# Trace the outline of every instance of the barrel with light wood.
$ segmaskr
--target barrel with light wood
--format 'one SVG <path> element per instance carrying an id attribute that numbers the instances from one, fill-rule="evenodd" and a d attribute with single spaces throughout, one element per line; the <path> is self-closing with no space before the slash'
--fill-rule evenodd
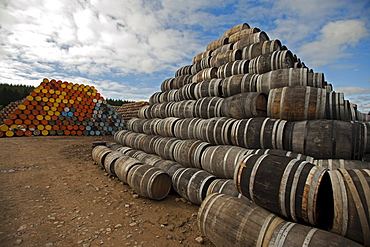
<path id="1" fill-rule="evenodd" d="M 256 92 L 247 92 L 238 94 L 226 98 L 223 102 L 221 109 L 221 116 L 228 117 L 237 119 L 241 119 L 255 117 L 265 117 L 266 115 L 267 102 L 267 98 L 264 94 Z"/>
<path id="2" fill-rule="evenodd" d="M 267 116 L 272 118 L 276 118 L 283 119 L 290 121 L 295 121 L 315 119 L 324 119 L 326 115 L 326 98 L 327 94 L 325 89 L 306 86 L 290 86 L 287 87 L 271 89 L 268 97 L 267 110 Z"/>
<path id="3" fill-rule="evenodd" d="M 128 173 L 131 168 L 135 166 L 142 165 L 143 165 L 142 162 L 136 159 L 126 155 L 124 155 L 119 158 L 118 158 L 114 164 L 114 170 L 116 175 L 120 181 L 127 184 L 128 182 Z"/>
<path id="4" fill-rule="evenodd" d="M 244 29 L 231 35 L 230 36 L 228 41 L 230 42 L 228 43 L 234 43 L 244 38 L 259 32 L 262 31 L 258 28 L 251 28 L 247 29 Z"/>
<path id="5" fill-rule="evenodd" d="M 107 155 L 113 151 L 105 146 L 96 146 L 92 151 L 92 157 L 93 159 L 97 164 L 103 168 L 104 168 L 104 161 Z"/>
<path id="6" fill-rule="evenodd" d="M 268 118 L 258 117 L 253 118 L 236 120 L 232 127 L 231 132 L 231 141 L 233 145 L 250 149 L 285 149 L 283 145 L 285 140 L 284 136 L 285 132 L 286 120 Z M 291 150 L 290 148 L 285 150 Z"/>
<path id="7" fill-rule="evenodd" d="M 250 26 L 246 23 L 242 23 L 232 27 L 226 31 L 223 35 L 223 37 L 229 37 L 233 34 L 241 31 L 245 29 L 250 29 Z"/>
<path id="8" fill-rule="evenodd" d="M 195 117 L 204 118 L 221 117 L 221 108 L 224 101 L 224 99 L 219 97 L 206 97 L 196 100 L 194 107 L 194 109 Z"/>
<path id="9" fill-rule="evenodd" d="M 220 79 L 211 79 L 209 80 L 205 80 L 198 83 L 196 85 L 194 89 L 195 100 L 196 99 L 198 99 L 206 97 L 221 97 L 221 84 L 222 80 Z"/>
<path id="10" fill-rule="evenodd" d="M 239 40 L 235 42 L 235 49 L 242 49 L 252 44 L 258 43 L 262 43 L 269 40 L 269 38 L 267 34 L 265 32 L 261 31 L 243 37 Z"/>
<path id="11" fill-rule="evenodd" d="M 155 161 L 154 166 L 162 170 L 168 174 L 169 174 L 171 178 L 172 178 L 175 173 L 180 169 L 184 169 L 184 167 L 176 162 L 175 161 L 167 160 L 160 160 L 156 162 Z"/>
<path id="12" fill-rule="evenodd" d="M 366 149 L 364 128 L 362 124 L 357 122 L 350 122 L 335 120 L 306 120 L 304 121 L 288 122 L 285 127 L 284 134 L 284 149 L 314 157 L 316 159 L 346 159 L 361 160 L 363 157 Z"/>
<path id="13" fill-rule="evenodd" d="M 212 50 L 208 50 L 204 52 L 202 52 L 197 55 L 192 59 L 192 63 L 193 65 L 199 61 L 204 58 L 209 57 L 211 56 Z"/>
<path id="14" fill-rule="evenodd" d="M 243 74 L 247 74 L 248 72 L 249 60 L 239 60 L 231 62 L 230 62 L 223 65 L 218 68 L 217 73 L 217 77 L 220 78 L 224 78 L 229 77 L 235 75 Z"/>
<path id="15" fill-rule="evenodd" d="M 200 71 L 195 75 L 193 76 L 192 81 L 193 83 L 197 83 L 206 80 L 210 80 L 217 77 L 217 69 L 216 67 L 212 67 L 210 68 L 206 68 Z"/>
<path id="16" fill-rule="evenodd" d="M 211 144 L 204 142 L 200 140 L 180 140 L 182 141 L 178 142 L 174 150 L 174 160 L 180 164 L 185 167 L 190 167 L 201 168 L 201 158 L 203 155 L 204 150 Z"/>
<path id="17" fill-rule="evenodd" d="M 272 212 L 283 216 L 296 222 L 306 223 L 325 228 L 333 218 L 333 210 L 334 205 L 330 183 L 330 179 L 327 173 L 327 169 L 314 165 L 306 161 L 302 161 L 295 159 L 267 154 L 251 154 L 244 157 L 235 170 L 234 179 L 238 191 L 258 205 Z"/>
<path id="18" fill-rule="evenodd" d="M 207 68 L 211 68 L 212 67 L 210 63 L 211 59 L 211 56 L 208 56 L 201 59 L 195 63 L 193 65 L 191 70 L 191 74 L 194 75 L 195 75 L 202 70 Z"/>
<path id="19" fill-rule="evenodd" d="M 221 38 L 216 40 L 215 40 L 208 44 L 206 48 L 206 51 L 212 51 L 216 49 L 217 49 L 217 48 L 229 43 L 229 38 Z"/>
<path id="20" fill-rule="evenodd" d="M 292 53 L 288 50 L 285 50 L 281 51 L 277 51 L 270 53 L 261 55 L 257 57 L 250 60 L 249 67 L 249 73 L 260 74 L 261 74 L 274 70 L 288 68 L 293 68 L 293 58 Z"/>
<path id="21" fill-rule="evenodd" d="M 143 124 L 149 120 L 147 119 L 141 118 L 143 119 L 135 118 L 131 118 L 126 124 L 128 130 L 129 130 L 134 132 L 143 133 Z"/>
<path id="22" fill-rule="evenodd" d="M 236 43 L 234 47 L 236 48 L 234 49 L 241 49 L 242 51 L 242 59 L 245 60 L 251 60 L 261 55 L 271 53 L 273 52 L 282 50 L 282 46 L 280 41 L 278 40 L 270 40 L 272 41 L 267 40 L 262 43 L 256 43 L 243 47 L 239 45 L 241 44 Z"/>
<path id="23" fill-rule="evenodd" d="M 327 245 L 338 246 L 361 246 L 350 240 L 332 233 L 299 224 L 286 221 L 244 198 L 238 198 L 234 196 L 217 193 L 213 193 L 205 198 L 198 212 L 198 226 L 202 233 L 216 246 L 291 246 L 295 247 L 312 246 L 323 246 Z"/>
<path id="24" fill-rule="evenodd" d="M 222 94 L 223 97 L 229 97 L 240 93 L 249 92 L 257 92 L 256 88 L 256 84 L 258 77 L 258 75 L 254 74 L 243 74 L 245 75 L 239 74 L 241 75 L 234 75 L 223 79 L 221 84 Z"/>
<path id="25" fill-rule="evenodd" d="M 215 56 L 220 53 L 223 52 L 227 52 L 225 51 L 231 50 L 233 49 L 234 43 L 229 43 L 231 44 L 226 44 L 212 51 L 211 56 Z"/>
<path id="26" fill-rule="evenodd" d="M 209 186 L 216 177 L 212 175 L 205 171 L 195 168 L 183 168 L 185 169 L 180 169 L 173 175 L 172 179 L 172 183 L 176 192 L 184 198 L 195 204 L 201 204 L 206 196 L 207 192 Z"/>
<path id="27" fill-rule="evenodd" d="M 239 193 L 236 189 L 235 185 L 232 179 L 215 179 L 209 186 L 207 192 L 207 196 L 214 193 L 219 193 L 229 195 L 236 197 L 243 197 L 243 195 Z"/>
<path id="28" fill-rule="evenodd" d="M 226 178 L 233 179 L 235 169 L 239 162 L 242 157 L 248 153 L 248 149 L 230 145 L 218 145 L 216 146 L 210 146 L 205 149 L 201 158 L 201 165 L 202 169 L 214 175 L 219 178 Z"/>
<path id="29" fill-rule="evenodd" d="M 329 170 L 334 170 L 338 169 L 343 168 L 347 170 L 356 169 L 370 169 L 370 162 L 358 160 L 338 159 L 317 159 L 312 161 L 312 163 L 319 166 L 326 168 Z"/>
<path id="30" fill-rule="evenodd" d="M 127 180 L 129 186 L 141 196 L 155 200 L 161 200 L 165 198 L 168 194 L 171 188 L 171 179 L 169 175 L 158 168 L 148 165 L 138 165 L 131 168 L 128 173 Z"/>
<path id="31" fill-rule="evenodd" d="M 235 50 L 229 50 L 224 52 L 220 52 L 220 53 L 213 57 L 211 57 L 211 61 L 210 62 L 212 67 L 219 67 L 229 62 L 232 62 L 238 60 L 242 60 L 242 51 L 238 49 L 233 49 Z"/>
<path id="32" fill-rule="evenodd" d="M 366 246 L 370 246 L 370 217 L 369 219 L 370 211 L 370 202 L 369 198 L 370 192 L 370 169 L 356 169 L 348 170 L 341 168 L 335 170 L 329 171 L 333 191 L 334 205 L 334 219 L 332 223 L 331 231 L 351 239 Z"/>

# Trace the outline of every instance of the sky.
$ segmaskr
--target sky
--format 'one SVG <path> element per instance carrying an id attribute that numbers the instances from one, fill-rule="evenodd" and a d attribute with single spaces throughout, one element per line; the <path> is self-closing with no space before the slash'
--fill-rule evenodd
<path id="1" fill-rule="evenodd" d="M 147 101 L 154 92 L 160 91 L 160 84 L 166 79 L 175 77 L 175 71 L 186 65 L 190 65 L 194 56 L 206 50 L 207 44 L 222 37 L 225 31 L 238 24 L 245 23 L 265 31 L 271 40 L 278 39 L 303 61 L 308 67 L 316 72 L 324 73 L 326 81 L 332 84 L 335 91 L 344 93 L 345 98 L 358 106 L 359 110 L 365 113 L 370 112 L 370 0 L 258 0 L 103 0 L 0 0 L 0 83 L 31 85 L 38 86 L 43 78 L 55 79 L 75 83 L 95 86 L 104 98 L 108 98 L 138 101 Z"/>

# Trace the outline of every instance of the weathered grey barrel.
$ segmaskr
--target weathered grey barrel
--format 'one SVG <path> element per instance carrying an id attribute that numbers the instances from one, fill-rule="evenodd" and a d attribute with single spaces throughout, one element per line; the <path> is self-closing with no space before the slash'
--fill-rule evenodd
<path id="1" fill-rule="evenodd" d="M 326 84 L 323 73 L 316 73 L 309 71 L 308 76 L 308 84 L 306 85 L 310 86 L 322 88 L 324 88 Z"/>
<path id="2" fill-rule="evenodd" d="M 327 96 L 326 109 L 326 118 L 329 119 L 335 120 L 352 121 L 356 120 L 356 118 L 354 108 L 352 108 L 350 103 L 349 102 L 349 101 L 344 100 L 344 93 L 337 92 L 333 91 L 329 92 L 328 92 Z"/>
<path id="3" fill-rule="evenodd" d="M 283 51 L 277 51 L 270 53 L 261 55 L 257 57 L 250 60 L 249 67 L 249 73 L 260 74 L 262 74 L 273 70 L 287 68 L 292 68 L 293 66 L 293 59 L 292 54 L 289 50 L 285 50 Z"/>
<path id="4" fill-rule="evenodd" d="M 192 83 L 192 79 L 193 75 L 180 75 L 182 76 L 175 77 L 173 83 L 173 89 L 177 89 L 182 87 L 183 86 L 187 84 Z"/>
<path id="5" fill-rule="evenodd" d="M 192 139 L 194 140 L 182 140 L 176 144 L 176 146 L 174 149 L 174 160 L 185 167 L 190 167 L 201 168 L 201 158 L 205 149 L 211 144 L 204 142 L 200 140 L 196 140 Z"/>
<path id="6" fill-rule="evenodd" d="M 165 172 L 170 175 L 171 179 L 175 173 L 180 169 L 184 169 L 184 166 L 181 165 L 174 161 L 168 160 L 159 160 L 152 165 L 156 167 L 157 167 Z"/>
<path id="7" fill-rule="evenodd" d="M 174 149 L 176 145 L 180 140 L 176 138 L 166 137 L 162 137 L 164 138 L 157 139 L 155 142 L 155 150 L 156 154 L 160 156 L 161 158 L 170 160 L 174 160 Z"/>
<path id="8" fill-rule="evenodd" d="M 233 145 L 243 147 L 250 149 L 285 149 L 283 147 L 285 130 L 286 120 L 271 119 L 271 118 L 256 117 L 254 118 L 236 120 L 232 127 L 231 134 L 231 141 Z"/>
<path id="9" fill-rule="evenodd" d="M 131 188 L 132 188 L 141 196 L 156 200 L 161 200 L 165 198 L 168 194 L 171 188 L 171 179 L 169 175 L 163 171 L 156 167 L 148 165 L 136 165 L 129 170 L 127 178 L 127 181 Z"/>
<path id="10" fill-rule="evenodd" d="M 213 193 L 205 198 L 198 212 L 198 226 L 202 233 L 216 246 L 292 246 L 296 247 L 305 246 L 325 246 L 329 243 L 335 246 L 361 246 L 350 240 L 332 233 L 314 228 L 286 221 L 244 198 L 238 198 L 234 196 L 217 193 Z"/>
<path id="11" fill-rule="evenodd" d="M 160 87 L 162 92 L 168 91 L 174 88 L 173 84 L 174 78 L 169 78 L 167 79 L 166 79 L 162 82 Z"/>
<path id="12" fill-rule="evenodd" d="M 242 75 L 234 75 L 226 78 L 222 80 L 221 86 L 222 92 L 223 97 L 229 97 L 240 93 L 249 92 L 257 92 L 256 88 L 256 84 L 258 76 L 259 75 L 253 74 L 246 74 Z"/>
<path id="13" fill-rule="evenodd" d="M 258 92 L 246 92 L 244 93 L 236 94 L 236 95 L 228 97 L 223 101 L 221 108 L 221 115 L 225 117 L 229 117 L 237 119 L 241 119 L 255 117 L 265 117 L 267 114 L 267 99 L 266 95 Z"/>
<path id="14" fill-rule="evenodd" d="M 195 108 L 195 106 L 197 102 L 196 100 L 183 100 L 185 101 L 175 102 L 173 105 L 172 110 L 172 114 L 168 114 L 171 116 L 179 118 L 191 118 L 196 117 Z"/>
<path id="15" fill-rule="evenodd" d="M 228 41 L 230 42 L 228 43 L 234 43 L 240 40 L 245 37 L 252 35 L 252 34 L 257 33 L 261 31 L 259 28 L 250 28 L 248 29 L 244 29 L 231 35 L 230 36 Z"/>
<path id="16" fill-rule="evenodd" d="M 233 49 L 235 50 L 229 50 L 224 52 L 220 52 L 220 53 L 213 57 L 211 57 L 211 61 L 210 62 L 212 67 L 219 67 L 229 62 L 231 62 L 242 59 L 242 51 L 238 49 Z"/>
<path id="17" fill-rule="evenodd" d="M 163 119 L 155 125 L 156 130 L 155 133 L 163 137 L 174 137 L 174 125 L 177 124 L 175 123 L 181 119 L 174 117 L 170 117 Z"/>
<path id="18" fill-rule="evenodd" d="M 206 171 L 214 175 L 219 178 L 226 178 L 233 179 L 235 169 L 239 162 L 242 157 L 248 153 L 248 149 L 230 145 L 218 145 L 216 146 L 210 146 L 205 149 L 201 158 L 201 167 Z"/>
<path id="19" fill-rule="evenodd" d="M 370 246 L 370 202 L 369 198 L 370 194 L 370 169 L 356 169 L 348 170 L 341 168 L 335 170 L 329 171 L 333 191 L 334 205 L 334 219 L 332 223 L 331 231 L 346 237 L 366 246 Z"/>
<path id="20" fill-rule="evenodd" d="M 315 119 L 324 119 L 326 115 L 326 98 L 327 94 L 326 90 L 322 88 L 318 88 L 307 86 L 290 86 L 287 87 L 271 89 L 268 97 L 267 108 L 267 116 L 272 118 L 276 118 L 283 119 L 290 121 L 295 121 Z"/>
<path id="21" fill-rule="evenodd" d="M 195 75 L 202 70 L 208 68 L 212 67 L 210 63 L 211 57 L 212 56 L 207 56 L 209 57 L 205 57 L 196 62 L 192 67 L 191 74 L 194 75 Z"/>
<path id="22" fill-rule="evenodd" d="M 180 101 L 187 100 L 191 100 L 196 99 L 195 96 L 195 88 L 197 84 L 193 83 L 185 85 L 179 89 L 178 93 L 178 97 Z"/>
<path id="23" fill-rule="evenodd" d="M 208 80 L 205 80 L 198 83 L 196 83 L 194 90 L 195 99 L 199 99 L 205 97 L 221 97 L 221 84 L 222 80 L 220 79 L 212 79 Z"/>
<path id="24" fill-rule="evenodd" d="M 100 166 L 103 168 L 104 168 L 104 161 L 107 155 L 112 152 L 112 150 L 104 146 L 96 146 L 92 151 L 92 157 L 95 162 Z"/>
<path id="25" fill-rule="evenodd" d="M 208 44 L 206 48 L 206 51 L 212 51 L 216 49 L 217 49 L 217 48 L 229 43 L 229 39 L 227 38 L 222 38 L 215 40 Z"/>
<path id="26" fill-rule="evenodd" d="M 116 175 L 120 181 L 127 184 L 127 178 L 129 170 L 134 166 L 138 165 L 142 165 L 142 162 L 136 159 L 126 155 L 119 157 L 114 164 L 114 170 Z"/>
<path id="27" fill-rule="evenodd" d="M 366 140 L 364 132 L 364 128 L 361 123 L 353 122 L 348 122 L 336 120 L 308 120 L 304 121 L 287 122 L 284 132 L 284 149 L 314 157 L 316 159 L 348 159 L 361 160 L 366 150 Z"/>
<path id="28" fill-rule="evenodd" d="M 342 168 L 349 170 L 352 169 L 370 169 L 370 162 L 363 161 L 357 160 L 337 159 L 316 159 L 318 160 L 313 160 L 313 164 L 326 168 L 330 170 L 334 170 Z"/>
<path id="29" fill-rule="evenodd" d="M 191 74 L 191 70 L 193 65 L 186 65 L 178 69 L 175 73 L 175 77 L 181 76 L 184 75 L 189 75 Z"/>
<path id="30" fill-rule="evenodd" d="M 226 44 L 220 47 L 219 47 L 213 51 L 212 50 L 211 56 L 215 56 L 220 53 L 223 52 L 230 50 L 232 50 L 234 45 L 234 43 L 229 43 L 231 44 Z"/>
<path id="31" fill-rule="evenodd" d="M 332 209 L 334 206 L 331 194 L 330 180 L 326 169 L 312 164 L 306 161 L 302 161 L 295 159 L 267 154 L 251 154 L 246 156 L 241 160 L 234 173 L 234 181 L 239 192 L 260 206 L 272 212 L 283 216 L 296 222 L 308 223 L 320 227 L 326 227 L 328 222 L 332 221 Z"/>
<path id="32" fill-rule="evenodd" d="M 192 63 L 193 65 L 199 61 L 204 58 L 209 57 L 211 56 L 212 50 L 208 50 L 206 51 L 201 53 L 197 55 L 192 59 Z"/>
<path id="33" fill-rule="evenodd" d="M 238 60 L 236 61 L 230 62 L 223 65 L 218 68 L 217 73 L 217 78 L 224 78 L 229 77 L 235 75 L 243 74 L 247 74 L 248 72 L 249 60 Z"/>
<path id="34" fill-rule="evenodd" d="M 179 101 L 178 98 L 178 89 L 171 89 L 171 90 L 163 92 L 159 95 L 159 103 L 161 103 L 173 101 Z"/>
<path id="35" fill-rule="evenodd" d="M 114 165 L 117 159 L 124 155 L 120 152 L 118 151 L 114 151 L 110 153 L 109 153 L 104 160 L 104 167 L 107 173 L 112 176 L 116 176 L 115 170 L 114 169 Z"/>
<path id="36" fill-rule="evenodd" d="M 200 139 L 215 145 L 231 145 L 232 141 L 232 127 L 236 121 L 235 119 L 224 117 L 217 117 L 209 119 L 203 120 L 203 122 L 197 126 L 196 139 Z"/>
<path id="37" fill-rule="evenodd" d="M 252 44 L 258 43 L 262 43 L 269 40 L 269 38 L 267 34 L 265 32 L 261 31 L 243 37 L 235 43 L 234 49 L 243 49 L 243 48 Z"/>
<path id="38" fill-rule="evenodd" d="M 203 69 L 193 76 L 192 81 L 193 83 L 197 83 L 205 80 L 209 80 L 217 77 L 217 68 L 215 67 L 210 67 L 212 68 L 207 68 Z"/>
<path id="39" fill-rule="evenodd" d="M 160 136 L 156 135 L 146 135 L 146 136 L 142 138 L 140 145 L 140 149 L 149 154 L 155 154 L 155 143 L 157 139 L 161 138 Z"/>
<path id="40" fill-rule="evenodd" d="M 149 110 L 150 105 L 146 105 L 142 107 L 141 107 L 138 112 L 138 117 L 141 118 L 145 118 L 149 119 L 150 117 L 148 113 L 148 108 Z"/>
<path id="41" fill-rule="evenodd" d="M 143 133 L 147 134 L 148 135 L 152 135 L 156 134 L 156 125 L 162 120 L 158 118 L 151 118 L 153 119 L 149 119 L 143 123 L 143 128 L 142 126 Z"/>
<path id="42" fill-rule="evenodd" d="M 229 195 L 236 197 L 245 197 L 237 191 L 234 183 L 232 179 L 215 179 L 209 186 L 207 192 L 207 196 L 214 193 L 219 193 Z"/>
<path id="43" fill-rule="evenodd" d="M 293 152 L 280 149 L 248 149 L 247 155 L 248 154 L 270 154 L 279 156 L 292 158 L 304 161 L 309 161 L 307 162 L 313 163 L 314 162 L 314 158 L 309 156 L 298 153 Z M 325 168 L 328 168 L 326 167 L 322 166 Z"/>
<path id="44" fill-rule="evenodd" d="M 242 59 L 245 60 L 251 60 L 261 55 L 271 53 L 273 52 L 282 50 L 282 46 L 280 41 L 278 40 L 274 40 L 270 41 L 265 41 L 261 43 L 255 43 L 241 48 L 237 47 L 240 45 L 236 44 L 235 49 L 241 49 L 242 51 Z"/>
<path id="45" fill-rule="evenodd" d="M 220 117 L 221 115 L 221 109 L 224 99 L 219 97 L 203 97 L 205 98 L 198 99 L 194 105 L 194 109 L 195 117 L 204 118 Z"/>
<path id="46" fill-rule="evenodd" d="M 175 191 L 184 198 L 195 204 L 201 204 L 205 197 L 209 186 L 216 177 L 212 175 L 205 171 L 195 168 L 183 168 L 185 169 L 180 169 L 173 175 L 172 179 L 172 183 Z"/>
<path id="47" fill-rule="evenodd" d="M 223 35 L 223 37 L 229 37 L 233 34 L 241 31 L 245 29 L 250 29 L 250 27 L 247 23 L 243 23 L 232 27 L 226 31 Z"/>
<path id="48" fill-rule="evenodd" d="M 130 118 L 126 123 L 127 129 L 134 132 L 143 133 L 143 127 L 144 123 L 148 121 L 148 119 Z"/>
<path id="49" fill-rule="evenodd" d="M 196 131 L 198 129 L 198 125 L 201 120 L 202 119 L 194 118 L 184 118 L 186 119 L 182 119 L 176 122 L 174 128 L 174 135 L 176 138 L 183 139 L 195 139 L 197 138 Z"/>

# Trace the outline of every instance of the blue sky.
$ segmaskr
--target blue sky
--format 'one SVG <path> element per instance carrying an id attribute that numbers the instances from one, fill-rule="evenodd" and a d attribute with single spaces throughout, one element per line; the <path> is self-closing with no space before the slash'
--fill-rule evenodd
<path id="1" fill-rule="evenodd" d="M 76 83 L 94 85 L 104 97 L 139 101 L 148 99 L 155 92 L 160 91 L 160 85 L 165 79 L 174 77 L 176 70 L 191 63 L 194 56 L 206 50 L 207 44 L 221 37 L 225 31 L 234 26 L 245 22 L 266 32 L 270 39 L 278 39 L 311 68 L 316 72 L 323 72 L 327 81 L 333 85 L 335 91 L 344 93 L 345 98 L 358 105 L 359 110 L 367 113 L 370 109 L 370 0 L 279 0 L 241 1 L 218 0 L 82 0 L 0 0 L 0 83 L 38 85 L 44 77 Z"/>

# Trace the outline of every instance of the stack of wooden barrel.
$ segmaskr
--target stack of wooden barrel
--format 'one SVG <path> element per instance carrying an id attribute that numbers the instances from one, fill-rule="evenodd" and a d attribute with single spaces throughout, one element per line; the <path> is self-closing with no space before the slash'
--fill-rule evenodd
<path id="1" fill-rule="evenodd" d="M 117 109 L 118 113 L 122 116 L 122 119 L 126 121 L 132 118 L 136 118 L 138 117 L 138 113 L 141 107 L 142 108 L 144 106 L 149 104 L 149 102 L 141 101 L 142 102 L 138 102 L 126 103 L 122 105 L 122 106 Z"/>
<path id="2" fill-rule="evenodd" d="M 17 110 L 18 105 L 20 105 L 24 99 L 21 100 L 13 102 L 11 102 L 3 108 L 0 112 L 0 125 L 4 124 L 5 123 L 4 121 L 8 119 L 9 114 L 13 113 L 16 108 Z"/>
<path id="3" fill-rule="evenodd" d="M 171 177 L 173 189 L 190 202 L 201 205 L 198 216 L 199 228 L 217 246 L 323 246 L 329 243 L 335 246 L 356 246 L 360 244 L 370 247 L 370 164 L 361 160 L 370 152 L 369 123 L 362 121 L 366 118 L 341 93 L 337 93 L 324 79 L 324 73 L 314 73 L 278 40 L 269 40 L 267 34 L 244 23 L 227 30 L 223 37 L 208 44 L 206 51 L 195 56 L 192 63 L 177 70 L 174 78 L 167 79 L 161 83 L 161 92 L 155 93 L 149 99 L 150 105 L 142 107 L 139 112 L 139 117 L 127 121 L 127 130 L 118 131 L 114 137 L 117 144 L 110 148 L 101 148 L 94 150 L 96 159 L 108 173 L 124 182 L 132 166 L 113 160 L 109 155 L 123 159 L 135 158 L 143 164 L 161 169 Z"/>
<path id="4" fill-rule="evenodd" d="M 11 111 L 8 111 L 3 124 L 0 127 L 0 137 L 49 135 L 112 135 L 117 131 L 122 129 L 124 125 L 122 117 L 108 104 L 104 100 L 93 86 L 65 82 L 53 80 L 49 80 L 45 78 L 40 85 L 23 100 L 12 104 Z"/>

